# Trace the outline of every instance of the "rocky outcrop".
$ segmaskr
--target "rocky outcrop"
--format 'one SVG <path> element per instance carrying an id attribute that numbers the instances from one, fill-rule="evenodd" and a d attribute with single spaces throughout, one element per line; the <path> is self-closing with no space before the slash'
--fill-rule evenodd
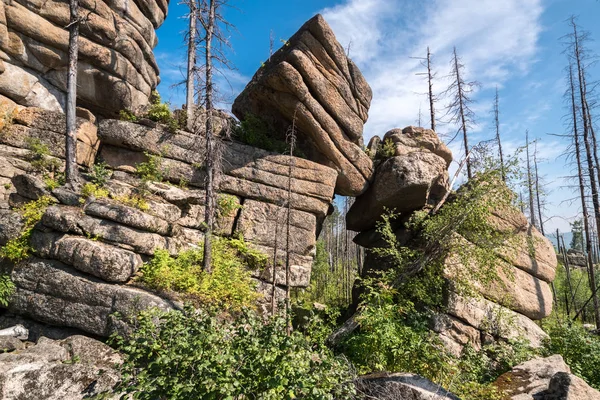
<path id="1" fill-rule="evenodd" d="M 53 325 L 72 328 L 101 337 L 125 327 L 114 314 L 125 316 L 147 307 L 176 308 L 180 305 L 140 288 L 131 287 L 143 264 L 160 248 L 174 256 L 197 245 L 204 240 L 205 191 L 204 138 L 181 131 L 174 133 L 157 124 L 144 125 L 105 119 L 96 127 L 95 120 L 78 119 L 80 144 L 90 153 L 83 166 L 91 165 L 98 154 L 110 170 L 105 186 L 108 198 L 85 197 L 62 187 L 48 187 L 47 179 L 62 168 L 64 117 L 61 113 L 19 106 L 10 102 L 12 119 L 4 127 L 0 142 L 6 152 L 0 154 L 0 162 L 20 167 L 3 171 L 10 186 L 4 208 L 46 196 L 52 198 L 53 204 L 47 208 L 29 240 L 35 256 L 8 269 L 17 289 L 9 305 L 9 312 Z M 305 287 L 309 285 L 316 240 L 331 203 L 338 173 L 333 169 L 308 160 L 274 154 L 225 139 L 223 143 L 223 173 L 219 181 L 219 205 L 223 201 L 228 204 L 219 207 L 216 231 L 221 236 L 242 235 L 251 246 L 268 255 L 269 266 L 251 271 L 265 305 L 270 305 L 274 278 L 276 301 L 285 298 L 287 280 L 285 275 L 286 255 L 283 233 L 287 222 L 288 202 L 290 198 L 290 286 Z M 0 213 L 0 245 L 17 236 L 23 226 L 19 213 L 6 209 Z M 136 172 L 137 165 L 147 161 L 156 156 L 157 168 L 165 182 L 142 181 Z M 31 137 L 38 140 L 36 146 L 45 146 L 44 155 L 34 154 L 37 149 L 28 149 Z M 144 206 L 137 207 L 126 200 L 137 198 L 142 190 L 144 194 Z M 52 170 L 38 168 L 40 160 L 52 163 Z"/>
<path id="2" fill-rule="evenodd" d="M 134 109 L 146 105 L 151 92 L 159 84 L 158 67 L 152 50 L 157 43 L 155 31 L 163 22 L 167 13 L 168 0 L 152 0 L 101 2 L 88 0 L 80 2 L 80 14 L 87 17 L 86 23 L 81 25 L 79 45 L 78 84 L 78 104 L 100 114 L 113 115 L 124 109 Z M 0 93 L 22 105 L 39 107 L 54 111 L 62 111 L 65 102 L 68 40 L 69 6 L 67 2 L 56 1 L 42 2 L 30 0 L 19 0 L 0 4 Z"/>
<path id="3" fill-rule="evenodd" d="M 390 131 L 384 136 L 383 143 L 390 140 L 394 145 L 393 152 L 377 166 L 373 182 L 367 191 L 357 198 L 348 213 L 346 219 L 348 229 L 359 232 L 373 229 L 383 213 L 385 209 L 394 210 L 398 213 L 410 214 L 428 204 L 434 204 L 444 196 L 449 189 L 448 174 L 447 170 L 452 158 L 451 152 L 440 140 L 435 132 L 424 128 L 407 127 L 402 130 L 396 129 Z"/>
<path id="4" fill-rule="evenodd" d="M 282 139 L 293 121 L 298 131 L 299 145 L 312 160 L 331 166 L 339 172 L 336 188 L 338 194 L 356 196 L 365 191 L 372 174 L 372 162 L 361 148 L 363 144 L 363 126 L 367 119 L 372 93 L 361 72 L 348 57 L 332 31 L 320 14 L 305 23 L 295 35 L 260 68 L 251 81 L 235 101 L 231 110 L 240 120 L 251 114 L 265 120 Z"/>
<path id="5" fill-rule="evenodd" d="M 570 266 L 580 267 L 585 268 L 587 267 L 587 259 L 585 253 L 581 251 L 573 249 L 569 249 L 567 252 L 567 257 L 569 265 Z"/>
<path id="6" fill-rule="evenodd" d="M 387 400 L 458 400 L 458 397 L 436 384 L 418 375 L 409 373 L 379 373 L 360 377 L 357 380 L 356 384 L 358 393 L 368 399 Z"/>
<path id="7" fill-rule="evenodd" d="M 511 371 L 504 374 L 497 379 L 494 384 L 512 400 L 600 400 L 600 392 L 592 388 L 584 381 L 571 373 L 570 369 L 559 354 L 545 358 L 537 358 L 526 362 L 515 367 Z"/>
<path id="8" fill-rule="evenodd" d="M 120 380 L 120 375 L 116 369 L 123 359 L 113 350 L 102 342 L 83 336 L 77 335 L 61 340 L 53 340 L 43 337 L 35 344 L 25 348 L 25 344 L 17 339 L 20 344 L 18 351 L 8 352 L 0 355 L 0 398 L 7 400 L 32 399 L 61 400 L 80 400 L 86 398 L 92 398 L 104 392 L 109 392 Z M 116 399 L 119 395 L 109 395 L 106 399 Z"/>

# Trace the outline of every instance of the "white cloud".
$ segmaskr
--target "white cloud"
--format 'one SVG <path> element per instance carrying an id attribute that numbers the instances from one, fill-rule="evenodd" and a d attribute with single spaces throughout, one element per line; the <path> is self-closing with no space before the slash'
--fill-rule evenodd
<path id="1" fill-rule="evenodd" d="M 455 45 L 466 67 L 466 80 L 477 80 L 483 83 L 482 90 L 499 85 L 506 81 L 510 74 L 527 72 L 536 55 L 537 43 L 541 30 L 540 18 L 542 11 L 541 0 L 437 0 L 427 5 L 419 5 L 403 0 L 349 0 L 341 5 L 321 11 L 342 44 L 352 43 L 350 55 L 362 70 L 373 90 L 374 95 L 365 132 L 366 141 L 374 135 L 383 135 L 388 129 L 414 124 L 418 114 L 419 104 L 426 108 L 427 102 L 424 93 L 427 87 L 423 76 L 416 76 L 422 69 L 418 61 L 410 56 L 425 56 L 427 45 L 431 48 L 439 80 L 435 82 L 434 90 L 440 91 L 445 85 L 444 75 L 448 73 L 452 50 Z M 442 99 L 438 104 L 439 117 L 445 103 Z M 482 130 L 481 125 L 474 130 Z"/>

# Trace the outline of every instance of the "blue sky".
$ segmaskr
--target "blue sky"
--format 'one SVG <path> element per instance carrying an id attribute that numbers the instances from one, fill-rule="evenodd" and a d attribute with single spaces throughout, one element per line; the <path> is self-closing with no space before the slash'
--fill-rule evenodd
<path id="1" fill-rule="evenodd" d="M 537 139 L 541 173 L 548 192 L 545 208 L 547 230 L 569 231 L 569 224 L 580 212 L 577 202 L 569 202 L 576 192 L 566 177 L 573 174 L 573 168 L 565 158 L 560 156 L 569 146 L 569 141 L 549 134 L 561 134 L 565 132 L 562 116 L 566 114 L 562 98 L 565 89 L 564 70 L 566 62 L 560 38 L 570 31 L 565 20 L 572 15 L 578 16 L 580 25 L 590 33 L 592 38 L 600 42 L 600 26 L 596 23 L 600 12 L 600 0 L 435 0 L 431 1 L 381 0 L 230 0 L 234 8 L 226 10 L 226 16 L 238 29 L 231 34 L 232 51 L 230 57 L 237 69 L 227 73 L 229 84 L 221 80 L 221 91 L 225 99 L 224 108 L 235 98 L 269 54 L 269 37 L 272 30 L 277 47 L 280 39 L 287 39 L 308 19 L 317 13 L 323 13 L 344 48 L 350 44 L 350 55 L 362 70 L 374 92 L 369 118 L 364 130 L 365 142 L 374 135 L 383 135 L 388 129 L 416 124 L 420 107 L 427 112 L 426 83 L 417 73 L 420 69 L 418 61 L 409 57 L 425 55 L 426 47 L 430 45 L 439 79 L 433 89 L 441 91 L 445 85 L 443 76 L 448 73 L 452 47 L 456 47 L 466 67 L 467 79 L 479 81 L 482 85 L 473 98 L 477 123 L 472 134 L 471 144 L 494 136 L 491 113 L 494 91 L 497 84 L 500 91 L 501 131 L 506 152 L 512 153 L 525 142 L 525 129 L 529 130 L 531 139 Z M 181 80 L 186 55 L 181 33 L 186 29 L 185 7 L 172 1 L 167 21 L 158 31 L 159 42 L 156 51 L 162 79 L 159 90 L 163 98 L 178 107 L 184 101 L 184 91 L 171 86 Z M 463 154 L 459 143 L 450 143 L 456 158 Z M 454 127 L 441 124 L 437 130 L 441 133 L 454 132 Z M 592 42 L 588 45 L 593 52 L 600 54 L 599 42 Z M 600 80 L 600 66 L 591 71 L 592 78 Z M 438 115 L 442 114 L 446 101 L 440 98 Z"/>

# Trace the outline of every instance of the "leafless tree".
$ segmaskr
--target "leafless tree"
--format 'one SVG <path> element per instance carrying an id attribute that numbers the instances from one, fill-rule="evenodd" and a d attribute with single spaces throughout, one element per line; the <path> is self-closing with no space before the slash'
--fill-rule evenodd
<path id="1" fill-rule="evenodd" d="M 545 236 L 544 227 L 543 212 L 542 207 L 542 203 L 541 199 L 542 195 L 540 185 L 540 179 L 538 170 L 537 149 L 537 140 L 534 145 L 533 163 L 534 165 L 534 179 L 536 198 L 539 223 L 540 232 Z M 504 167 L 501 168 L 504 170 Z"/>
<path id="2" fill-rule="evenodd" d="M 577 78 L 579 85 L 579 94 L 581 118 L 583 125 L 583 142 L 585 149 L 585 156 L 588 169 L 588 173 L 596 226 L 600 226 L 600 202 L 596 178 L 600 179 L 594 170 L 598 168 L 598 165 L 594 163 L 594 159 L 593 155 L 597 150 L 592 148 L 592 143 L 591 132 L 593 128 L 593 123 L 591 119 L 591 112 L 589 111 L 588 92 L 586 85 L 586 66 L 584 60 L 584 56 L 585 50 L 582 46 L 582 41 L 585 37 L 585 32 L 582 36 L 578 31 L 578 27 L 574 18 L 571 18 L 570 23 L 573 29 L 571 40 L 572 57 L 577 74 Z M 587 249 L 589 262 L 588 269 L 590 285 L 592 292 L 596 290 L 596 284 L 595 273 L 592 256 L 591 240 L 588 239 Z M 593 295 L 594 313 L 597 328 L 600 328 L 600 303 L 597 295 Z"/>
<path id="3" fill-rule="evenodd" d="M 504 163 L 503 153 L 500 134 L 499 105 L 499 100 L 498 87 L 496 86 L 494 105 L 493 109 L 495 126 L 496 134 L 496 141 L 497 141 L 499 157 L 501 165 L 501 173 L 502 179 L 506 184 L 506 173 Z"/>
<path id="4" fill-rule="evenodd" d="M 290 257 L 291 253 L 290 241 L 291 243 L 292 207 L 293 192 L 292 189 L 292 179 L 294 171 L 295 163 L 294 153 L 296 144 L 297 133 L 296 132 L 296 111 L 293 118 L 292 125 L 287 134 L 287 141 L 289 145 L 288 181 L 287 194 L 287 205 L 286 238 L 286 254 L 285 269 L 286 291 L 286 313 L 288 321 L 287 327 L 288 335 L 291 333 L 291 321 L 290 317 L 291 313 L 291 269 L 291 261 Z"/>
<path id="5" fill-rule="evenodd" d="M 436 74 L 432 70 L 432 65 L 430 48 L 427 46 L 427 56 L 424 58 L 416 57 L 412 57 L 421 60 L 421 65 L 427 69 L 427 72 L 417 73 L 417 75 L 426 75 L 428 83 L 428 98 L 430 109 L 430 126 L 432 130 L 436 131 L 435 106 L 435 102 L 437 99 L 433 92 L 433 81 Z M 419 122 L 421 119 L 421 110 L 419 110 Z M 418 124 L 421 126 L 421 123 Z"/>
<path id="6" fill-rule="evenodd" d="M 468 131 L 474 122 L 474 113 L 469 106 L 474 102 L 470 96 L 479 84 L 476 81 L 468 82 L 464 80 L 464 66 L 461 62 L 455 46 L 453 53 L 451 64 L 452 71 L 449 77 L 452 79 L 450 86 L 443 93 L 451 98 L 450 102 L 446 108 L 446 115 L 450 117 L 450 123 L 455 123 L 459 125 L 457 133 L 462 133 L 465 156 L 469 154 L 470 148 L 468 142 Z M 467 158 L 467 175 L 470 180 L 472 177 L 472 161 Z"/>
<path id="7" fill-rule="evenodd" d="M 529 140 L 529 132 L 530 131 L 526 130 L 526 159 L 527 177 L 527 181 L 529 209 L 530 221 L 533 226 L 537 226 L 536 217 L 536 213 L 534 205 L 534 184 L 531 166 L 530 163 L 530 153 L 529 149 L 530 145 Z"/>
<path id="8" fill-rule="evenodd" d="M 198 17 L 198 9 L 196 0 L 187 0 L 187 4 L 189 8 L 189 13 L 188 17 L 189 21 L 187 36 L 188 34 L 187 57 L 186 86 L 186 105 L 187 127 L 190 132 L 193 131 L 195 106 L 195 93 L 196 95 L 195 87 L 197 60 L 197 45 L 196 41 L 197 35 L 197 29 L 196 25 Z"/>
<path id="9" fill-rule="evenodd" d="M 65 178 L 66 184 L 73 188 L 78 184 L 79 177 L 78 176 L 76 155 L 77 151 L 77 136 L 76 113 L 77 81 L 78 56 L 79 38 L 79 28 L 81 21 L 79 14 L 79 0 L 69 0 L 70 16 L 70 21 L 68 26 L 69 32 L 68 57 L 67 87 L 66 112 L 66 116 L 65 169 Z"/>

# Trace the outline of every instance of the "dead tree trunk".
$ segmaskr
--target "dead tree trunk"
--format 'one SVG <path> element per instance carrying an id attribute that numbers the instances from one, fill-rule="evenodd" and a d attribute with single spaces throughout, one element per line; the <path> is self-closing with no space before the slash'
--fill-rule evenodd
<path id="1" fill-rule="evenodd" d="M 428 46 L 427 51 L 427 58 L 428 80 L 429 95 L 430 111 L 431 128 L 434 132 L 436 130 L 435 111 L 435 103 L 434 105 L 435 99 L 433 93 L 433 77 L 431 67 L 431 56 L 430 49 Z"/>
<path id="2" fill-rule="evenodd" d="M 65 176 L 66 184 L 73 188 L 77 185 L 78 179 L 76 154 L 77 150 L 76 102 L 77 90 L 78 45 L 80 17 L 79 16 L 79 4 L 78 0 L 69 0 L 70 13 L 69 34 L 68 57 L 67 89 L 66 110 L 66 116 L 65 169 Z"/>
<path id="3" fill-rule="evenodd" d="M 533 226 L 537 226 L 535 213 L 534 200 L 534 194 L 533 181 L 530 163 L 529 141 L 528 138 L 528 130 L 526 130 L 526 153 L 527 161 L 526 159 L 527 175 L 527 183 L 529 195 L 530 220 L 530 221 Z"/>
<path id="4" fill-rule="evenodd" d="M 581 51 L 577 27 L 574 20 L 572 19 L 574 47 L 574 55 L 577 66 L 579 86 L 579 92 L 581 104 L 581 110 L 583 125 L 583 138 L 586 154 L 590 183 L 596 226 L 600 226 L 600 201 L 598 195 L 598 188 L 594 169 L 599 167 L 594 164 L 590 142 L 590 133 L 591 121 L 587 118 L 590 116 L 587 104 L 585 81 L 585 70 L 582 62 Z M 596 287 L 596 283 L 592 252 L 591 242 L 588 238 L 588 253 L 590 285 L 592 292 Z M 597 328 L 600 328 L 600 303 L 597 295 L 593 295 L 594 315 Z"/>
<path id="5" fill-rule="evenodd" d="M 499 111 L 499 102 L 498 87 L 496 87 L 494 106 L 494 117 L 496 133 L 496 139 L 498 146 L 499 155 L 501 167 L 501 175 L 502 179 L 506 184 L 506 173 L 504 163 L 502 147 L 500 135 Z"/>
<path id="6" fill-rule="evenodd" d="M 540 232 L 545 236 L 544 228 L 542 210 L 539 179 L 538 169 L 537 156 L 537 141 L 534 148 L 533 162 L 534 162 L 535 186 L 536 198 L 539 222 Z"/>
<path id="7" fill-rule="evenodd" d="M 203 267 L 205 271 L 210 272 L 212 259 L 212 236 L 213 232 L 216 207 L 216 203 L 214 182 L 215 174 L 215 150 L 213 126 L 213 111 L 214 107 L 213 102 L 213 82 L 212 43 L 215 26 L 216 0 L 208 0 L 208 16 L 205 28 L 206 33 L 205 46 L 205 63 L 206 75 L 205 79 L 206 91 L 205 97 L 206 115 L 206 152 L 205 156 L 206 176 L 205 217 L 205 221 L 206 229 L 204 243 L 204 254 Z"/>
<path id="8" fill-rule="evenodd" d="M 287 206 L 286 237 L 286 257 L 285 268 L 286 290 L 286 304 L 287 332 L 289 336 L 291 333 L 291 298 L 290 294 L 291 278 L 291 262 L 290 258 L 291 250 L 290 246 L 291 236 L 291 228 L 292 220 L 291 216 L 292 210 L 292 179 L 295 161 L 294 156 L 296 141 L 296 115 L 294 115 L 291 128 L 288 135 L 288 140 L 290 147 L 290 151 L 288 169 Z"/>
<path id="9" fill-rule="evenodd" d="M 186 105 L 187 127 L 190 132 L 193 132 L 194 122 L 194 115 L 195 103 L 194 99 L 195 95 L 195 82 L 196 60 L 196 33 L 197 9 L 196 0 L 189 0 L 189 28 L 188 37 L 187 60 L 187 70 L 186 93 Z"/>

